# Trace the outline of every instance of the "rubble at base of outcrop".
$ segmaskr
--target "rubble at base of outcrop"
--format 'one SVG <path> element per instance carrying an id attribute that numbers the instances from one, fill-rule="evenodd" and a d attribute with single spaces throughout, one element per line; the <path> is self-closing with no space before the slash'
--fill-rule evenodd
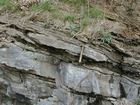
<path id="1" fill-rule="evenodd" d="M 86 44 L 81 41 L 73 39 L 70 42 L 70 38 L 62 32 L 42 28 L 36 24 L 28 21 L 23 24 L 21 24 L 19 19 L 11 20 L 4 17 L 0 16 L 0 80 L 0 105 L 134 105 L 133 101 L 138 98 L 140 90 L 140 59 L 139 46 L 128 46 L 125 48 L 126 44 L 122 42 L 120 47 L 118 40 L 112 41 L 108 46 L 104 43 L 100 42 L 95 46 L 91 44 L 84 49 L 82 63 L 78 63 L 79 58 L 81 50 L 81 45 Z"/>

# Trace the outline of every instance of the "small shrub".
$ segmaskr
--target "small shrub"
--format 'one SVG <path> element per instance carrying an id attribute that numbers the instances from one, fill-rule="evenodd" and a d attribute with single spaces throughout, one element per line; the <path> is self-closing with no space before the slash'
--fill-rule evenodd
<path id="1" fill-rule="evenodd" d="M 80 26 L 78 26 L 74 24 L 73 24 L 69 26 L 69 29 L 71 33 L 71 35 L 75 35 L 80 29 Z"/>
<path id="2" fill-rule="evenodd" d="M 111 34 L 107 32 L 108 33 L 103 32 L 105 33 L 101 32 L 100 31 L 101 37 L 100 39 L 104 44 L 105 42 L 110 43 L 112 40 L 112 35 Z"/>
<path id="3" fill-rule="evenodd" d="M 133 15 L 134 13 L 134 9 L 129 7 L 128 6 L 127 13 L 129 15 Z"/>

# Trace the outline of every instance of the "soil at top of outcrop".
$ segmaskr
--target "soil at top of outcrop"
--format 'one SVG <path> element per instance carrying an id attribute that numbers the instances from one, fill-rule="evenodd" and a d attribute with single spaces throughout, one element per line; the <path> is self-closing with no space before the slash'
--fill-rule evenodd
<path id="1" fill-rule="evenodd" d="M 140 5 L 139 7 L 140 2 L 133 3 L 132 8 L 134 8 L 134 10 L 132 14 L 129 14 L 127 8 L 129 1 L 126 5 L 126 2 L 123 2 L 120 0 L 116 2 L 118 3 L 107 3 L 100 1 L 90 1 L 90 2 L 89 6 L 92 7 L 96 8 L 100 8 L 105 17 L 103 18 L 97 19 L 96 21 L 92 18 L 89 18 L 90 21 L 95 21 L 91 24 L 88 24 L 84 29 L 80 30 L 76 33 L 73 35 L 71 35 L 71 30 L 69 30 L 69 26 L 74 23 L 75 24 L 80 24 L 81 22 L 81 17 L 79 16 L 80 14 L 75 6 L 68 3 L 64 3 L 64 2 L 59 3 L 59 6 L 62 6 L 61 11 L 63 15 L 64 15 L 69 12 L 73 11 L 76 12 L 75 18 L 76 18 L 74 22 L 65 21 L 59 18 L 54 18 L 52 15 L 51 11 L 33 11 L 29 9 L 28 11 L 19 11 L 15 13 L 13 13 L 7 12 L 7 11 L 6 7 L 0 7 L 0 16 L 3 17 L 8 17 L 6 18 L 2 18 L 4 19 L 3 21 L 14 20 L 17 19 L 15 18 L 20 19 L 21 24 L 23 24 L 28 21 L 31 21 L 37 23 L 42 27 L 47 28 L 45 29 L 57 30 L 66 33 L 68 33 L 68 37 L 73 38 L 75 38 L 87 43 L 90 39 L 94 40 L 98 39 L 97 40 L 101 37 L 99 33 L 101 31 L 112 33 L 116 35 L 119 35 L 125 39 L 130 40 L 138 40 L 139 43 L 140 35 Z M 84 7 L 79 7 L 84 9 L 88 6 L 86 5 L 85 4 Z M 53 1 L 52 0 L 53 4 L 57 4 Z"/>

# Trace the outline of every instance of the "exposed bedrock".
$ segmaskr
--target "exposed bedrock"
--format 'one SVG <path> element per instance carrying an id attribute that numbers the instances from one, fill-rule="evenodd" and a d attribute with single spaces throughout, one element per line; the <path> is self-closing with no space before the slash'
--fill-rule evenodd
<path id="1" fill-rule="evenodd" d="M 114 32 L 113 41 L 110 43 L 103 43 L 99 41 L 88 43 L 88 44 L 80 40 L 73 39 L 65 33 L 56 30 L 46 29 L 39 23 L 32 23 L 31 21 L 27 21 L 23 24 L 20 23 L 20 19 L 10 20 L 6 17 L 0 16 L 0 104 L 3 105 L 117 105 L 120 103 L 128 104 L 128 103 L 132 105 L 134 100 L 138 98 L 140 90 L 140 49 L 139 44 L 136 39 L 135 42 L 139 45 L 129 44 L 129 41 L 122 37 L 123 41 L 118 40 L 121 36 L 118 37 Z M 80 64 L 79 61 L 78 63 L 82 47 L 84 47 L 83 58 Z"/>

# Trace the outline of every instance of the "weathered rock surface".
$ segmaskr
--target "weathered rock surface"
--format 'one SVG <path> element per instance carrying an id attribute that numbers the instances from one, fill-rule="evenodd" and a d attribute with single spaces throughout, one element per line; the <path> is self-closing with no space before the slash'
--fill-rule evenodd
<path id="1" fill-rule="evenodd" d="M 23 25 L 17 17 L 15 20 L 11 20 L 8 17 L 0 16 L 0 82 L 0 104 L 3 105 L 113 105 L 119 105 L 124 100 L 124 103 L 129 103 L 129 101 L 133 101 L 135 99 L 139 96 L 140 86 L 140 66 L 139 68 L 140 61 L 139 44 L 136 39 L 135 42 L 139 45 L 135 46 L 134 44 L 128 46 L 129 41 L 122 41 L 121 42 L 117 40 L 119 36 L 115 35 L 113 41 L 109 44 L 103 43 L 99 41 L 96 43 L 96 47 L 94 41 L 87 45 L 80 40 L 70 39 L 71 38 L 64 33 L 56 30 L 51 30 L 43 28 L 43 25 L 40 25 L 27 20 Z M 78 64 L 79 57 L 81 50 L 81 46 L 85 47 L 83 55 L 82 63 Z M 119 102 L 118 99 L 123 99 L 123 100 Z M 122 38 L 124 40 L 126 39 L 123 36 Z"/>

